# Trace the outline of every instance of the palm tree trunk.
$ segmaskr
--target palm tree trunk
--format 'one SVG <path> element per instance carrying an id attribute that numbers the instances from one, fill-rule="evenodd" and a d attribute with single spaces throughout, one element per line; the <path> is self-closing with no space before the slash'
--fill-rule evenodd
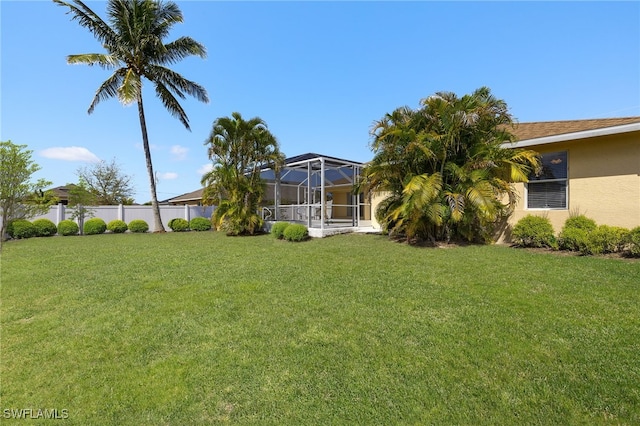
<path id="1" fill-rule="evenodd" d="M 143 146 L 148 174 L 150 182 L 150 188 L 152 200 L 152 209 L 154 216 L 154 232 L 166 232 L 162 223 L 156 191 L 156 186 L 151 157 L 145 118 L 142 99 L 142 94 L 140 89 L 137 102 L 138 106 L 140 123 L 143 141 Z"/>

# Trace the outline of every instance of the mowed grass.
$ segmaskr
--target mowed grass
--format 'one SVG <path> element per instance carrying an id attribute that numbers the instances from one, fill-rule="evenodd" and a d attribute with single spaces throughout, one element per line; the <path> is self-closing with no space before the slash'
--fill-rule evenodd
<path id="1" fill-rule="evenodd" d="M 450 248 L 414 248 L 372 235 L 346 235 L 294 244 L 268 237 L 230 238 L 216 232 L 156 235 L 112 235 L 42 238 L 6 243 L 1 258 L 1 324 L 0 409 L 67 409 L 69 424 L 92 425 L 285 424 L 640 424 L 640 262 L 543 254 L 497 246 L 474 246 Z"/>

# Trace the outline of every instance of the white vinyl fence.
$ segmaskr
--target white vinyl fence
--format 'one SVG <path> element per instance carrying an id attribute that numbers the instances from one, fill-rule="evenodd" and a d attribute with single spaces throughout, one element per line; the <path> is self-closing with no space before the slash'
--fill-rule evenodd
<path id="1" fill-rule="evenodd" d="M 86 206 L 90 213 L 86 215 L 85 220 L 92 217 L 102 218 L 106 223 L 118 219 L 128 223 L 136 219 L 142 219 L 148 223 L 151 231 L 153 231 L 154 221 L 152 207 L 147 205 L 118 205 L 114 206 Z M 160 210 L 162 222 L 166 230 L 169 231 L 168 223 L 171 219 L 178 218 L 183 218 L 189 221 L 196 217 L 204 217 L 210 219 L 215 209 L 215 206 L 180 206 L 160 205 Z M 57 226 L 60 221 L 67 219 L 72 219 L 73 208 L 59 204 L 50 208 L 48 213 L 30 218 L 30 221 L 42 218 L 50 219 Z"/>

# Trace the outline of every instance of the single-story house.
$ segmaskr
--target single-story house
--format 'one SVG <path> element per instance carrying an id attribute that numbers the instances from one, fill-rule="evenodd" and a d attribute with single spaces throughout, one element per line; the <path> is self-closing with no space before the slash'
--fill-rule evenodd
<path id="1" fill-rule="evenodd" d="M 204 188 L 202 188 L 197 190 L 174 197 L 166 200 L 160 201 L 159 204 L 170 205 L 194 205 L 198 206 L 202 205 L 202 200 L 203 196 Z"/>
<path id="2" fill-rule="evenodd" d="M 548 216 L 557 234 L 571 214 L 584 214 L 600 224 L 630 228 L 640 226 L 640 117 L 520 123 L 511 131 L 517 136 L 517 142 L 510 146 L 535 150 L 541 154 L 543 170 L 539 176 L 531 176 L 528 184 L 516 184 L 520 200 L 510 220 L 511 227 L 520 219 L 528 214 Z"/>
<path id="3" fill-rule="evenodd" d="M 533 149 L 541 154 L 543 170 L 539 176 L 532 176 L 527 184 L 515 184 L 520 200 L 500 239 L 509 241 L 511 228 L 520 219 L 529 214 L 548 216 L 557 234 L 571 214 L 584 214 L 601 224 L 632 228 L 640 226 L 640 117 L 518 123 L 511 130 L 516 137 L 516 142 L 505 147 Z M 306 224 L 313 236 L 329 235 L 333 233 L 381 229 L 374 216 L 378 203 L 384 199 L 384 194 L 356 195 L 352 193 L 352 184 L 358 177 L 365 164 L 314 153 L 308 153 L 286 159 L 285 166 L 278 176 L 270 169 L 263 170 L 262 177 L 268 182 L 261 214 L 266 221 L 287 220 Z M 203 188 L 168 200 L 168 204 L 201 204 Z"/>

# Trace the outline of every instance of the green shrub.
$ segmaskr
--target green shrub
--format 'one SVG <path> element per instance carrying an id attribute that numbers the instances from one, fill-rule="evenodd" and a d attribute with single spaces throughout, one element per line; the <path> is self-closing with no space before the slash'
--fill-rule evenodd
<path id="1" fill-rule="evenodd" d="M 567 219 L 558 237 L 558 245 L 561 250 L 581 251 L 585 244 L 589 233 L 597 228 L 596 222 L 584 215 L 575 215 Z"/>
<path id="2" fill-rule="evenodd" d="M 554 234 L 553 228 L 548 218 L 538 216 L 528 215 L 518 221 L 514 227 L 512 232 L 514 244 L 521 247 L 540 247 L 557 248 L 557 243 Z"/>
<path id="3" fill-rule="evenodd" d="M 123 233 L 127 231 L 128 230 L 128 226 L 127 225 L 124 221 L 115 219 L 117 220 L 115 220 L 110 221 L 107 225 L 107 230 L 108 230 L 113 233 Z"/>
<path id="4" fill-rule="evenodd" d="M 169 221 L 168 225 L 170 229 L 175 232 L 183 232 L 188 230 L 189 228 L 189 223 L 186 219 L 180 218 L 174 218 Z"/>
<path id="5" fill-rule="evenodd" d="M 630 256 L 636 257 L 640 257 L 640 226 L 632 229 L 629 233 L 627 237 L 628 247 L 628 252 Z"/>
<path id="6" fill-rule="evenodd" d="M 83 227 L 83 231 L 85 235 L 93 235 L 102 234 L 107 230 L 107 225 L 103 219 L 99 218 L 92 218 L 87 220 L 86 220 Z"/>
<path id="7" fill-rule="evenodd" d="M 149 227 L 145 220 L 138 219 L 137 220 L 133 220 L 129 223 L 128 227 L 130 232 L 137 233 L 146 233 L 149 229 Z"/>
<path id="8" fill-rule="evenodd" d="M 211 220 L 203 217 L 197 217 L 190 220 L 189 224 L 189 228 L 194 231 L 209 231 L 212 227 Z"/>
<path id="9" fill-rule="evenodd" d="M 36 235 L 36 229 L 34 225 L 29 221 L 25 219 L 17 219 L 11 221 L 8 230 L 9 235 L 13 238 L 17 239 L 21 239 L 30 238 Z"/>
<path id="10" fill-rule="evenodd" d="M 308 239 L 308 231 L 307 227 L 301 224 L 291 224 L 285 228 L 283 232 L 283 236 L 285 240 L 297 242 L 302 241 Z"/>
<path id="11" fill-rule="evenodd" d="M 272 225 L 270 233 L 277 239 L 283 239 L 284 235 L 284 230 L 291 224 L 288 222 L 277 222 Z"/>
<path id="12" fill-rule="evenodd" d="M 579 228 L 575 228 L 571 227 L 567 228 L 565 226 L 559 235 L 558 240 L 558 245 L 561 250 L 580 251 L 583 249 L 589 237 L 589 231 Z"/>
<path id="13" fill-rule="evenodd" d="M 66 219 L 58 223 L 58 234 L 63 236 L 76 235 L 78 234 L 79 230 L 78 224 L 71 220 Z"/>
<path id="14" fill-rule="evenodd" d="M 588 255 L 593 254 L 595 255 L 600 254 L 617 253 L 623 251 L 626 244 L 629 232 L 628 230 L 624 228 L 604 225 L 600 225 L 594 230 L 589 233 L 585 246 L 580 249 L 581 253 Z"/>
<path id="15" fill-rule="evenodd" d="M 54 236 L 57 232 L 57 228 L 55 224 L 51 220 L 45 218 L 33 220 L 33 225 L 35 229 L 35 236 L 40 237 Z"/>

